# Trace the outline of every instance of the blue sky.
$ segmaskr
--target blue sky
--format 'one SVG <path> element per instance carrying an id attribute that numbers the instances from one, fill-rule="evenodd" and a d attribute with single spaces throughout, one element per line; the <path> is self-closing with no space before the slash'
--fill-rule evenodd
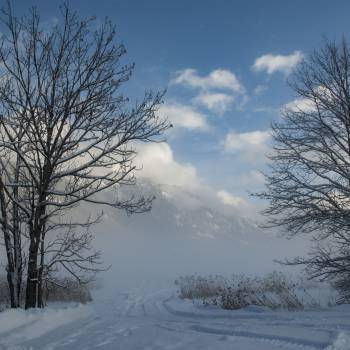
<path id="1" fill-rule="evenodd" d="M 119 40 L 125 44 L 128 52 L 125 62 L 136 62 L 136 67 L 133 77 L 126 87 L 127 93 L 134 97 L 140 97 L 145 89 L 167 89 L 167 95 L 161 113 L 168 116 L 175 126 L 167 136 L 167 144 L 155 145 L 141 151 L 140 160 L 145 169 L 145 176 L 154 177 L 161 182 L 192 188 L 199 184 L 212 188 L 228 203 L 237 203 L 236 198 L 247 197 L 247 191 L 262 187 L 262 179 L 258 173 L 265 165 L 264 152 L 268 151 L 269 138 L 268 131 L 271 120 L 279 118 L 279 109 L 296 98 L 286 83 L 289 74 L 294 66 L 314 49 L 320 47 L 323 37 L 339 40 L 342 36 L 349 37 L 349 24 L 350 2 L 317 0 L 303 1 L 231 1 L 139 0 L 119 1 L 105 0 L 95 1 L 71 0 L 70 4 L 82 16 L 95 15 L 101 19 L 107 16 L 117 25 Z M 44 20 L 50 20 L 58 16 L 58 1 L 43 1 L 14 0 L 14 7 L 17 13 L 24 13 L 30 5 L 37 5 Z"/>

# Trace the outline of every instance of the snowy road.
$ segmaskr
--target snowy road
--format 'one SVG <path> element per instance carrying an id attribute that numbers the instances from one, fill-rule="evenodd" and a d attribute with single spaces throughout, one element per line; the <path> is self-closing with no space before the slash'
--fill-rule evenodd
<path id="1" fill-rule="evenodd" d="M 0 349 L 83 349 L 158 350 L 186 349 L 217 350 L 231 349 L 246 350 L 273 350 L 277 349 L 314 350 L 322 349 L 333 350 L 350 350 L 350 306 L 345 306 L 333 308 L 325 311 L 291 312 L 274 312 L 252 307 L 241 311 L 227 311 L 197 306 L 187 301 L 182 301 L 170 296 L 171 292 L 165 290 L 145 296 L 140 296 L 134 293 L 120 293 L 114 301 L 106 300 L 97 302 L 87 306 L 52 308 L 37 312 L 12 311 L 0 313 Z"/>

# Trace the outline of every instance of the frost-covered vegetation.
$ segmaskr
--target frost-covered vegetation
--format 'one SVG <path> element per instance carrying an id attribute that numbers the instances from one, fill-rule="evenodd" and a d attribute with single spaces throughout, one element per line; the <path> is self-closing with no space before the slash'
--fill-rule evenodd
<path id="1" fill-rule="evenodd" d="M 62 278 L 58 278 L 54 281 L 50 281 L 49 283 L 46 283 L 43 289 L 44 294 L 43 297 L 45 304 L 52 302 L 76 302 L 80 303 L 85 304 L 92 301 L 90 290 L 92 288 L 92 284 L 81 284 L 73 278 L 67 277 Z M 0 276 L 0 311 L 9 308 L 11 304 L 10 297 L 8 289 L 8 284 L 7 280 L 5 276 Z M 23 292 L 21 294 L 20 305 L 24 305 L 25 300 L 25 296 Z M 25 289 L 24 282 L 22 285 L 22 291 Z"/>
<path id="2" fill-rule="evenodd" d="M 338 293 L 332 286 L 327 283 L 323 283 L 301 279 L 295 280 L 279 272 L 274 272 L 261 277 L 252 277 L 241 275 L 233 275 L 230 279 L 219 275 L 205 277 L 196 275 L 184 276 L 177 279 L 175 283 L 178 287 L 178 294 L 181 299 L 199 299 L 206 305 L 215 305 L 228 310 L 240 309 L 249 305 L 265 306 L 272 309 L 300 310 L 314 308 L 321 308 L 335 305 L 340 301 Z"/>

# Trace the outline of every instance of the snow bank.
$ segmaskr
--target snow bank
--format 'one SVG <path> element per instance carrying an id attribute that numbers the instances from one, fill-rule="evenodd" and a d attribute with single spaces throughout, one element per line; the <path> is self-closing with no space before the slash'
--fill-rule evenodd
<path id="1" fill-rule="evenodd" d="M 350 335 L 343 332 L 340 332 L 336 340 L 333 345 L 326 349 L 327 350 L 349 350 L 350 348 Z"/>
<path id="2" fill-rule="evenodd" d="M 251 306 L 241 310 L 231 311 L 210 307 L 187 300 L 180 300 L 169 290 L 154 290 L 153 292 L 140 288 L 137 292 L 117 294 L 114 299 L 91 303 L 87 306 L 64 307 L 64 304 L 55 305 L 56 309 L 51 306 L 47 309 L 26 311 L 20 310 L 10 310 L 0 314 L 0 349 L 71 350 L 91 350 L 98 349 L 105 350 L 178 349 L 225 350 L 229 349 L 256 350 L 350 350 L 350 305 L 341 305 L 323 310 L 291 312 L 285 311 L 272 311 L 265 308 Z"/>
<path id="3" fill-rule="evenodd" d="M 13 344 L 22 343 L 25 341 L 40 337 L 49 332 L 63 325 L 89 316 L 91 312 L 90 307 L 85 305 L 79 305 L 75 306 L 70 306 L 60 309 L 55 309 L 51 307 L 41 310 L 35 310 L 11 309 L 0 313 L 0 344 Z"/>

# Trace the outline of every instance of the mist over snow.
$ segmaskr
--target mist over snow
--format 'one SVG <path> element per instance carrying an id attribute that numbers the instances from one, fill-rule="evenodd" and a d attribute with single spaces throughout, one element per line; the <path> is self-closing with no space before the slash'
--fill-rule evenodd
<path id="1" fill-rule="evenodd" d="M 350 68 L 349 1 L 226 1 L 164 1 L 2 0 L 0 10 L 0 350 L 322 350 L 350 350 L 350 227 L 349 154 Z M 296 266 L 285 266 L 291 260 Z"/>
<path id="2" fill-rule="evenodd" d="M 99 276 L 102 289 L 108 293 L 114 293 L 116 289 L 122 289 L 140 284 L 152 282 L 152 285 L 170 285 L 179 275 L 192 274 L 217 274 L 230 275 L 235 273 L 261 274 L 284 268 L 272 260 L 303 254 L 306 250 L 304 239 L 288 240 L 278 237 L 276 233 L 260 230 L 253 218 L 244 217 L 243 213 L 229 205 L 222 203 L 219 197 L 208 189 L 202 193 L 170 185 L 157 185 L 143 178 L 135 188 L 122 189 L 122 196 L 143 194 L 156 195 L 151 212 L 128 216 L 123 212 L 105 208 L 103 222 L 94 227 L 95 237 L 95 246 L 102 251 L 104 261 L 106 265 L 112 265 L 110 269 Z"/>

